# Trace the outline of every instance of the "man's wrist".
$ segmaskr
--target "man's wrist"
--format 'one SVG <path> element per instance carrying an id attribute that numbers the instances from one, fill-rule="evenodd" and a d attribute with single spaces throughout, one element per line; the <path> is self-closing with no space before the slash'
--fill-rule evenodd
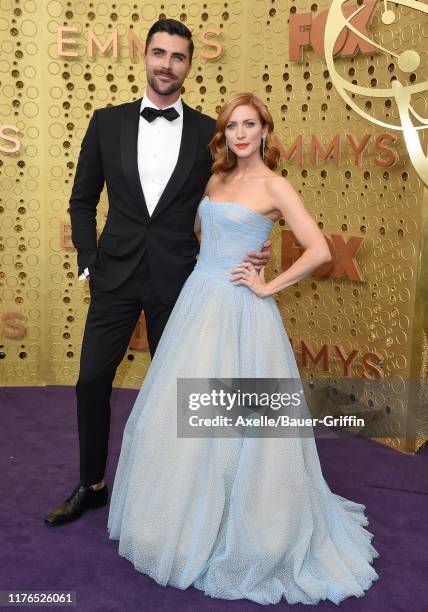
<path id="1" fill-rule="evenodd" d="M 89 278 L 89 271 L 88 267 L 86 267 L 81 275 L 78 276 L 79 280 L 87 280 L 85 279 Z"/>

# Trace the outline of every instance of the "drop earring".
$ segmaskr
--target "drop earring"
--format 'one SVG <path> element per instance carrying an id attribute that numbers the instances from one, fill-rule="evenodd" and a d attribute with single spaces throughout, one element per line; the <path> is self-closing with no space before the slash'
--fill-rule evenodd
<path id="1" fill-rule="evenodd" d="M 266 139 L 266 135 L 262 137 L 262 158 L 264 161 L 265 155 L 265 151 Z"/>

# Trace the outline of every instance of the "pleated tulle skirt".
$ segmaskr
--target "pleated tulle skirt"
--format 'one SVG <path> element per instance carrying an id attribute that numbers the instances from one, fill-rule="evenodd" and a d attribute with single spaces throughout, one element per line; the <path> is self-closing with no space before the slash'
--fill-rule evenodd
<path id="1" fill-rule="evenodd" d="M 322 474 L 315 442 L 312 437 L 300 438 L 177 438 L 177 378 L 230 377 L 298 378 L 298 368 L 276 304 L 272 298 L 258 298 L 245 286 L 234 286 L 225 278 L 216 277 L 201 261 L 187 280 L 171 315 L 125 428 L 119 462 L 113 488 L 108 523 L 109 538 L 119 541 L 118 553 L 160 584 L 185 589 L 192 585 L 214 598 L 247 599 L 263 604 L 278 603 L 283 597 L 289 603 L 315 604 L 327 599 L 337 603 L 350 596 L 361 597 L 378 577 L 371 563 L 379 555 L 371 543 L 373 534 L 366 529 L 365 506 L 332 493 Z"/>

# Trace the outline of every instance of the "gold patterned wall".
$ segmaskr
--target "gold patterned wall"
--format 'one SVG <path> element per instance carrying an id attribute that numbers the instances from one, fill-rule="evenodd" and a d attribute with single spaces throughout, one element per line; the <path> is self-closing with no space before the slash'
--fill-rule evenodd
<path id="1" fill-rule="evenodd" d="M 347 360 L 347 375 L 416 376 L 422 362 L 416 333 L 415 304 L 420 266 L 423 186 L 408 157 L 402 134 L 392 131 L 394 142 L 382 138 L 388 131 L 365 120 L 351 109 L 336 92 L 325 61 L 310 46 L 303 48 L 301 61 L 289 60 L 290 17 L 311 12 L 313 21 L 330 3 L 268 0 L 216 2 L 157 2 L 131 3 L 0 0 L 0 261 L 1 302 L 0 307 L 0 385 L 74 385 L 77 379 L 82 335 L 90 296 L 88 284 L 77 279 L 76 253 L 70 241 L 68 203 L 81 141 L 94 108 L 135 100 L 145 93 L 145 71 L 139 50 L 131 61 L 128 31 L 143 42 L 151 24 L 163 15 L 181 20 L 194 32 L 195 48 L 193 68 L 184 85 L 183 98 L 191 105 L 213 116 L 232 94 L 249 89 L 258 93 L 269 106 L 285 153 L 301 137 L 301 164 L 295 155 L 283 160 L 278 171 L 292 182 L 329 241 L 344 245 L 351 236 L 363 238 L 354 259 L 362 280 L 328 275 L 308 277 L 276 298 L 303 375 L 344 375 Z M 413 80 L 427 78 L 427 49 L 428 26 L 424 17 L 415 18 L 409 9 L 397 7 L 399 21 L 387 29 L 375 11 L 369 30 L 375 38 L 393 46 L 410 43 L 421 46 L 423 62 Z M 381 52 L 337 58 L 336 62 L 343 73 L 374 89 L 401 74 L 397 64 Z M 140 388 L 149 362 L 148 350 L 137 348 L 141 332 L 139 328 L 116 375 L 114 386 Z M 286 223 L 282 220 L 273 230 L 274 256 L 267 275 L 278 273 L 289 259 Z M 364 109 L 392 120 L 398 117 L 391 99 L 362 100 Z M 118 46 L 116 58 L 111 47 L 104 53 L 96 48 L 91 58 L 86 44 L 91 31 L 103 43 L 116 31 Z M 336 138 L 336 159 L 311 159 L 314 136 L 324 148 Z M 222 56 L 210 60 L 201 54 L 214 50 L 202 41 L 201 35 L 208 27 L 219 31 L 210 37 L 222 45 Z M 102 231 L 108 204 L 103 190 L 97 216 L 98 234 Z M 76 43 L 63 44 L 62 50 L 77 52 L 77 57 L 59 54 L 59 28 L 64 28 L 62 38 Z M 351 142 L 360 143 L 367 138 L 359 166 Z M 13 137 L 21 142 L 19 151 L 12 153 Z M 314 357 L 321 351 L 320 361 L 312 366 L 309 352 Z M 401 42 L 394 43 L 395 32 L 401 33 Z M 426 111 L 426 102 L 421 95 L 420 108 Z M 4 126 L 17 126 L 19 134 Z"/>

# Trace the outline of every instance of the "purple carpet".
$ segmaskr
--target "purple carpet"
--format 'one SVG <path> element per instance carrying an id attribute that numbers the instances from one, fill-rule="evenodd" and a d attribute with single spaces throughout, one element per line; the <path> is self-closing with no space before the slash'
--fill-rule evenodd
<path id="1" fill-rule="evenodd" d="M 262 606 L 246 600 L 229 601 L 212 599 L 193 587 L 184 591 L 170 587 L 162 587 L 148 577 L 136 571 L 129 562 L 117 554 L 117 542 L 109 540 L 106 530 L 108 507 L 85 513 L 80 520 L 61 527 L 51 528 L 44 525 L 43 517 L 68 497 L 78 480 L 78 447 L 74 387 L 0 388 L 2 490 L 0 512 L 2 531 L 2 543 L 0 555 L 0 591 L 54 590 L 77 591 L 77 606 L 68 608 L 91 612 L 167 611 L 200 612 L 252 611 L 265 609 L 288 610 L 309 610 L 304 604 L 288 605 L 285 600 L 275 606 Z M 381 612 L 426 612 L 428 608 L 428 446 L 415 455 L 405 455 L 383 445 L 362 438 L 317 440 L 323 473 L 333 492 L 366 505 L 370 531 L 375 534 L 373 544 L 380 554 L 373 564 L 380 577 L 363 598 L 349 598 L 339 605 L 344 611 Z M 107 480 L 111 488 L 119 453 L 123 428 L 137 394 L 136 390 L 113 389 L 112 398 L 112 422 Z M 321 602 L 316 610 L 336 610 L 337 606 L 329 602 Z"/>

